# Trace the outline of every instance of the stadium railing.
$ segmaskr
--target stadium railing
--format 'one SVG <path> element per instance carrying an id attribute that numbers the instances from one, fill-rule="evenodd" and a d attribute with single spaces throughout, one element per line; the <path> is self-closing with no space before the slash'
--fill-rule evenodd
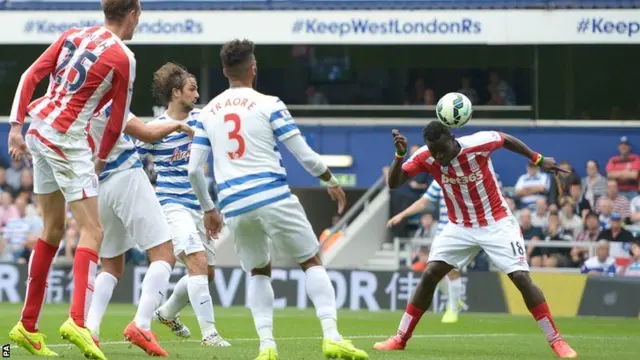
<path id="1" fill-rule="evenodd" d="M 407 264 L 411 264 L 411 260 L 412 251 L 409 246 L 404 246 L 402 245 L 423 246 L 430 246 L 434 240 L 433 238 L 394 238 L 393 245 L 393 249 L 398 264 L 405 260 Z M 525 246 L 535 245 L 537 247 L 570 249 L 575 247 L 586 248 L 589 250 L 589 257 L 594 256 L 597 245 L 597 242 L 557 241 L 535 241 L 525 240 Z M 559 267 L 555 268 L 533 268 L 533 271 L 548 272 L 556 272 L 577 273 L 581 270 L 577 268 L 566 268 Z"/>

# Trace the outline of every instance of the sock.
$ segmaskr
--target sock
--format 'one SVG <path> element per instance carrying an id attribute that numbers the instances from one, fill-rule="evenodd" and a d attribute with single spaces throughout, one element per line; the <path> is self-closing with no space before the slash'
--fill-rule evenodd
<path id="1" fill-rule="evenodd" d="M 255 325 L 260 341 L 260 352 L 268 347 L 276 348 L 276 346 L 273 334 L 274 294 L 270 277 L 262 275 L 256 275 L 251 277 L 247 295 L 248 297 L 248 304 L 251 310 Z"/>
<path id="2" fill-rule="evenodd" d="M 459 305 L 462 287 L 462 282 L 461 278 L 453 280 L 448 278 L 448 302 L 447 306 L 450 311 L 457 313 L 459 312 Z"/>
<path id="3" fill-rule="evenodd" d="M 58 246 L 52 245 L 38 238 L 30 257 L 28 267 L 28 275 L 25 302 L 21 316 L 21 321 L 26 330 L 33 333 L 38 331 L 38 322 L 40 317 L 40 313 L 44 302 L 47 285 L 47 280 L 53 260 L 58 250 Z"/>
<path id="4" fill-rule="evenodd" d="M 409 303 L 407 306 L 398 328 L 397 335 L 406 343 L 410 339 L 415 328 L 423 314 L 424 314 L 425 310 L 420 309 Z"/>
<path id="5" fill-rule="evenodd" d="M 135 324 L 140 328 L 146 330 L 150 330 L 153 314 L 162 300 L 166 291 L 171 273 L 172 268 L 170 264 L 165 261 L 153 261 L 150 265 L 142 283 L 142 290 L 140 300 L 134 320 Z"/>
<path id="6" fill-rule="evenodd" d="M 97 270 L 98 255 L 96 251 L 88 248 L 77 248 L 74 258 L 73 267 L 74 284 L 73 290 L 72 301 L 70 309 L 70 316 L 78 326 L 85 327 L 85 320 L 91 304 L 94 289 Z"/>
<path id="7" fill-rule="evenodd" d="M 195 276 L 189 276 L 187 285 L 188 289 L 188 296 L 199 323 L 203 339 L 218 332 L 215 327 L 214 313 L 212 299 L 209 290 L 208 275 L 197 275 Z"/>
<path id="8" fill-rule="evenodd" d="M 169 299 L 158 309 L 159 315 L 166 319 L 175 319 L 177 315 L 189 302 L 188 286 L 188 282 L 189 276 L 185 274 L 178 282 L 175 286 L 171 296 L 170 295 Z"/>
<path id="9" fill-rule="evenodd" d="M 323 331 L 323 338 L 337 341 L 341 341 L 342 337 L 339 333 L 337 327 L 337 314 L 335 296 L 335 292 L 324 266 L 315 266 L 310 268 L 305 272 L 306 280 L 306 292 L 316 308 L 316 314 L 320 321 Z"/>
<path id="10" fill-rule="evenodd" d="M 547 302 L 544 302 L 530 309 L 529 309 L 534 318 L 542 330 L 545 334 L 549 343 L 551 343 L 560 338 L 560 334 L 556 327 L 549 308 Z"/>
<path id="11" fill-rule="evenodd" d="M 117 285 L 118 279 L 108 272 L 101 272 L 96 278 L 93 299 L 87 318 L 87 327 L 96 338 L 99 338 L 100 325 L 112 296 L 115 286 Z"/>

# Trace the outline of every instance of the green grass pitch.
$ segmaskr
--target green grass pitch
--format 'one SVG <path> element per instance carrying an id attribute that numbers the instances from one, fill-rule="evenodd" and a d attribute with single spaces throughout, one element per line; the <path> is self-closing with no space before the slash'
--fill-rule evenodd
<path id="1" fill-rule="evenodd" d="M 368 351 L 371 359 L 415 360 L 420 359 L 475 359 L 479 360 L 504 359 L 532 360 L 553 359 L 553 354 L 536 324 L 530 317 L 499 314 L 483 314 L 463 313 L 458 324 L 445 325 L 439 322 L 440 314 L 427 314 L 419 325 L 406 350 L 392 353 L 377 352 L 372 350 L 373 343 L 395 333 L 402 312 L 388 312 L 340 311 L 339 316 L 339 327 L 344 336 L 353 340 L 356 345 Z M 199 332 L 195 318 L 191 309 L 186 309 L 181 316 L 183 320 L 192 331 L 192 339 L 180 341 L 161 325 L 153 323 L 153 329 L 158 333 L 161 344 L 175 359 L 223 360 L 253 359 L 257 355 L 258 343 L 249 310 L 244 308 L 216 308 L 217 328 L 224 337 L 232 343 L 231 348 L 204 348 L 199 345 Z M 558 318 L 556 322 L 568 341 L 579 354 L 580 359 L 639 359 L 640 319 L 589 318 Z M 285 309 L 275 311 L 275 333 L 281 360 L 311 360 L 322 359 L 320 326 L 312 310 Z M 102 325 L 101 334 L 102 349 L 109 359 L 144 359 L 148 356 L 136 347 L 130 348 L 123 340 L 122 331 L 132 318 L 136 309 L 131 305 L 111 304 Z M 83 359 L 78 350 L 63 343 L 58 336 L 58 328 L 68 315 L 68 305 L 45 305 L 40 321 L 41 330 L 48 335 L 48 344 L 65 359 Z M 0 307 L 0 343 L 8 343 L 8 332 L 18 319 L 21 306 L 2 303 Z M 11 358 L 25 359 L 32 358 L 25 350 L 11 346 Z"/>

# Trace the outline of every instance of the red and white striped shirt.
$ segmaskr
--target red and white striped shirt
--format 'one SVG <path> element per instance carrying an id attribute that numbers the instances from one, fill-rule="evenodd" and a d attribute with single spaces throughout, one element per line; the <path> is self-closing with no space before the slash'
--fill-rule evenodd
<path id="1" fill-rule="evenodd" d="M 100 147 L 99 158 L 105 159 L 117 141 L 124 128 L 129 111 L 135 76 L 136 63 L 134 55 L 120 39 L 105 27 L 72 28 L 66 31 L 25 71 L 20 80 L 11 111 L 10 118 L 11 123 L 23 123 L 27 113 L 32 117 L 34 122 L 44 122 L 60 133 L 86 137 L 86 128 L 91 117 L 109 101 L 113 100 L 112 111 Z M 37 84 L 48 74 L 50 78 L 48 90 L 44 96 L 30 103 Z"/>
<path id="2" fill-rule="evenodd" d="M 422 172 L 429 172 L 442 188 L 450 222 L 466 227 L 485 227 L 511 215 L 508 205 L 501 192 L 489 154 L 503 146 L 504 139 L 501 133 L 484 131 L 456 139 L 461 147 L 460 153 L 446 166 L 440 165 L 432 156 L 427 146 L 423 146 L 401 167 L 412 177 Z"/>

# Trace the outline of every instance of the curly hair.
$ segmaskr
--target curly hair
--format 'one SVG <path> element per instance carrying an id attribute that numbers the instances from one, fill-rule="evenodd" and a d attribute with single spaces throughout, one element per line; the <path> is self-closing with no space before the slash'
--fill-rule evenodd
<path id="1" fill-rule="evenodd" d="M 162 105 L 167 106 L 172 99 L 172 93 L 174 89 L 183 89 L 185 82 L 190 77 L 195 78 L 194 75 L 190 74 L 184 66 L 174 62 L 168 62 L 160 68 L 154 73 L 152 85 L 152 94 Z"/>
<path id="2" fill-rule="evenodd" d="M 255 46 L 253 42 L 247 39 L 242 40 L 236 39 L 224 44 L 220 52 L 220 56 L 223 67 L 225 69 L 227 76 L 234 78 L 242 76 L 247 69 L 254 57 L 254 52 Z"/>
<path id="3" fill-rule="evenodd" d="M 427 124 L 423 130 L 423 138 L 428 141 L 433 142 L 437 141 L 443 136 L 452 137 L 452 135 L 449 128 L 439 121 L 432 121 Z"/>

